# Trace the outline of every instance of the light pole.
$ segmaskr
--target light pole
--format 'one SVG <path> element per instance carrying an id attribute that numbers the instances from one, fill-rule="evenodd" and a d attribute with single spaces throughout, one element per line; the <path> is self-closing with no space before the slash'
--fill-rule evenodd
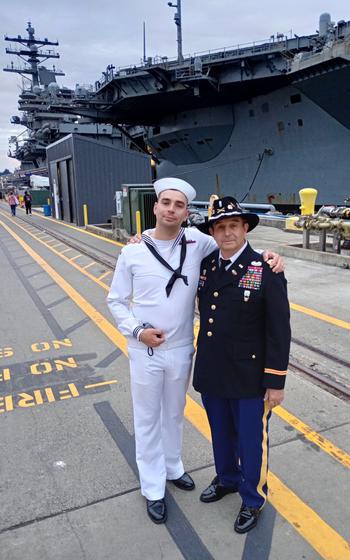
<path id="1" fill-rule="evenodd" d="M 182 45 L 182 30 L 181 9 L 181 0 L 177 0 L 177 3 L 175 4 L 171 2 L 168 2 L 168 6 L 171 7 L 176 8 L 176 11 L 174 15 L 174 20 L 177 27 L 177 32 L 178 54 L 178 62 L 181 63 L 183 62 Z"/>

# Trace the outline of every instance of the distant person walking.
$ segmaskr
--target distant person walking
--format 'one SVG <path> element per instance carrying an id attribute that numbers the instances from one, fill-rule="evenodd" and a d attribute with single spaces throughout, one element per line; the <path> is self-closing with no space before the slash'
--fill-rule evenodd
<path id="1" fill-rule="evenodd" d="M 16 216 L 16 207 L 18 204 L 18 200 L 13 191 L 10 191 L 9 195 L 8 196 L 8 203 L 10 207 L 12 216 Z"/>
<path id="2" fill-rule="evenodd" d="M 25 191 L 24 198 L 25 208 L 27 216 L 28 214 L 32 214 L 31 208 L 32 206 L 32 198 L 31 194 L 27 191 Z"/>

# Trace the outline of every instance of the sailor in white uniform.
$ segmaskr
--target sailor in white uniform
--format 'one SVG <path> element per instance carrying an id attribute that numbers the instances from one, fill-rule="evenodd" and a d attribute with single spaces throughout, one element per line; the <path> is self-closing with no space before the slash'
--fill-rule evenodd
<path id="1" fill-rule="evenodd" d="M 181 458 L 182 437 L 185 402 L 193 356 L 193 327 L 194 305 L 201 260 L 216 248 L 216 244 L 212 237 L 203 234 L 197 229 L 185 229 L 180 226 L 188 215 L 187 204 L 195 198 L 196 193 L 192 186 L 180 179 L 170 178 L 156 181 L 154 185 L 158 199 L 155 205 L 156 226 L 151 235 L 143 234 L 141 243 L 125 246 L 119 257 L 107 302 L 119 329 L 127 338 L 130 363 L 131 388 L 133 401 L 136 447 L 136 458 L 139 471 L 142 494 L 147 498 L 147 511 L 153 521 L 161 523 L 166 520 L 167 514 L 164 499 L 166 479 L 171 480 L 180 488 L 190 490 L 194 489 L 194 482 L 185 471 Z"/>
<path id="2" fill-rule="evenodd" d="M 193 480 L 185 471 L 181 458 L 181 453 L 185 403 L 194 352 L 193 341 L 193 327 L 194 305 L 201 261 L 217 247 L 214 239 L 193 228 L 184 229 L 180 226 L 188 216 L 187 206 L 197 195 L 191 184 L 176 178 L 164 178 L 155 182 L 154 186 L 158 199 L 154 207 L 156 226 L 151 232 L 143 234 L 141 243 L 126 245 L 120 254 L 107 300 L 112 314 L 121 333 L 127 337 L 128 345 L 136 447 L 136 456 L 142 492 L 146 499 L 148 516 L 156 523 L 164 523 L 168 517 L 164 498 L 166 481 L 171 479 L 178 488 L 191 491 L 195 486 Z M 278 267 L 280 262 L 277 255 Z"/>

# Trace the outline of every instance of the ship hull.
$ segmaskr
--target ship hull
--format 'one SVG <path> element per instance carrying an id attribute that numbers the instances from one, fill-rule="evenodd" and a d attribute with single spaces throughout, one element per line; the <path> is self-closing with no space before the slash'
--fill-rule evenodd
<path id="1" fill-rule="evenodd" d="M 287 86 L 266 95 L 253 97 L 249 100 L 220 108 L 220 113 L 213 115 L 213 108 L 194 112 L 188 111 L 183 115 L 178 115 L 177 124 L 165 119 L 161 125 L 158 134 L 154 134 L 149 140 L 152 147 L 156 149 L 161 160 L 158 170 L 158 177 L 177 176 L 189 181 L 196 187 L 198 200 L 207 200 L 212 193 L 235 196 L 239 200 L 255 203 L 270 203 L 284 207 L 299 205 L 299 189 L 312 186 L 318 190 L 317 204 L 343 204 L 345 198 L 350 196 L 350 131 L 346 125 L 349 121 L 349 109 L 345 105 L 341 115 L 342 123 L 304 93 L 308 90 L 305 81 L 302 88 Z M 180 154 L 178 143 L 172 143 L 173 138 L 182 138 Z"/>

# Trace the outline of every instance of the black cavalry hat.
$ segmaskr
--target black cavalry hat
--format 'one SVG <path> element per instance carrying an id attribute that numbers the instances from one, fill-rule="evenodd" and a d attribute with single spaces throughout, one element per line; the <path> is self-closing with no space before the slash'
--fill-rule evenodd
<path id="1" fill-rule="evenodd" d="M 257 214 L 249 212 L 245 212 L 236 199 L 229 196 L 214 200 L 211 217 L 206 219 L 206 221 L 195 226 L 204 233 L 209 234 L 209 227 L 211 226 L 217 221 L 223 218 L 238 216 L 244 218 L 247 222 L 249 226 L 248 232 L 252 230 L 259 224 L 259 217 Z"/>

